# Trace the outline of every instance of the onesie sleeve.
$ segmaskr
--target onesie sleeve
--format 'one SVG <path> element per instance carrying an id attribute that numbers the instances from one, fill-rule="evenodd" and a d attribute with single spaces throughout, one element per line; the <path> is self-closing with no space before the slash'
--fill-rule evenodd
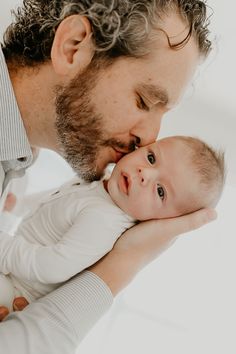
<path id="1" fill-rule="evenodd" d="M 0 233 L 0 271 L 5 274 L 11 273 L 18 277 L 32 281 L 39 281 L 43 283 L 57 283 L 65 281 L 94 263 L 111 250 L 116 240 L 124 230 L 125 226 L 118 222 L 110 213 L 103 210 L 93 209 L 89 208 L 81 211 L 73 224 L 58 243 L 48 246 L 44 246 L 27 242 L 24 238 L 19 235 L 15 237 L 10 237 L 5 233 Z"/>
<path id="2" fill-rule="evenodd" d="M 0 213 L 0 232 L 4 232 L 12 234 L 17 227 L 20 221 L 20 218 L 16 216 L 16 215 L 12 213 L 7 211 L 2 211 L 4 212 Z"/>

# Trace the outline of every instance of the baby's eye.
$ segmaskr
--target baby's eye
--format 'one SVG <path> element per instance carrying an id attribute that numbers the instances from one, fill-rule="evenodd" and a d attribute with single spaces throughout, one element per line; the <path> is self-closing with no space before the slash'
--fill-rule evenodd
<path id="1" fill-rule="evenodd" d="M 154 164 L 156 160 L 154 154 L 152 153 L 148 153 L 147 157 L 149 162 L 151 163 L 149 164 Z"/>
<path id="2" fill-rule="evenodd" d="M 163 186 L 162 188 L 159 184 L 157 187 L 157 192 L 159 196 L 163 201 L 165 196 L 165 192 L 163 188 Z"/>

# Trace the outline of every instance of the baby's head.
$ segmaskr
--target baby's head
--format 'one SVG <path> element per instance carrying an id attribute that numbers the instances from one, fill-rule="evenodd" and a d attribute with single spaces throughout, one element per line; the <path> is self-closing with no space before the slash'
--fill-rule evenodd
<path id="1" fill-rule="evenodd" d="M 225 176 L 224 157 L 223 153 L 214 150 L 204 142 L 196 138 L 181 136 L 173 136 L 158 141 L 150 145 L 138 149 L 122 158 L 116 165 L 108 182 L 107 187 L 109 193 L 114 202 L 123 210 L 128 214 L 138 220 L 158 219 L 179 216 L 206 207 L 214 207 L 219 199 L 223 188 Z"/>

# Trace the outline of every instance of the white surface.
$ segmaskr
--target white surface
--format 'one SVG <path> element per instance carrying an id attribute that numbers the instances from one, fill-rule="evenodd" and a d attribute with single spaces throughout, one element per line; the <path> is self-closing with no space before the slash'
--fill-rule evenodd
<path id="1" fill-rule="evenodd" d="M 185 100 L 177 109 L 164 118 L 161 135 L 184 134 L 194 134 L 217 146 L 225 148 L 228 165 L 228 178 L 224 194 L 218 206 L 218 220 L 197 231 L 182 237 L 172 248 L 140 274 L 130 286 L 117 300 L 111 312 L 94 329 L 80 347 L 78 353 L 83 354 L 116 354 L 123 352 L 157 354 L 155 353 L 170 354 L 176 353 L 187 354 L 212 354 L 236 354 L 235 328 L 236 310 L 235 300 L 236 296 L 235 277 L 236 261 L 235 252 L 236 240 L 235 214 L 236 184 L 236 142 L 235 135 L 236 125 L 235 68 L 236 58 L 235 39 L 236 29 L 235 18 L 236 6 L 234 1 L 213 0 L 209 1 L 214 10 L 211 28 L 216 37 L 217 49 L 212 54 L 197 76 L 193 88 L 189 90 Z M 51 152 L 43 151 L 36 165 L 29 170 L 29 192 L 52 187 L 61 183 L 71 176 L 72 172 L 61 159 Z M 9 10 L 18 0 L 9 0 L 1 5 L 1 13 L 0 30 L 4 27 L 9 20 Z"/>

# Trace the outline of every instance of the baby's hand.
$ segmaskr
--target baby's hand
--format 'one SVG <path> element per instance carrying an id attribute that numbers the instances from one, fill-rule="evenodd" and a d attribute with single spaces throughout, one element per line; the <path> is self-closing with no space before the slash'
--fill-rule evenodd
<path id="1" fill-rule="evenodd" d="M 13 304 L 13 310 L 16 311 L 21 311 L 29 304 L 27 300 L 23 297 L 18 297 L 14 299 Z M 9 313 L 9 309 L 4 306 L 0 306 L 0 322 L 4 320 L 7 316 Z"/>
<path id="2" fill-rule="evenodd" d="M 15 195 L 14 194 L 10 192 L 7 196 L 4 206 L 3 211 L 7 211 L 9 212 L 13 210 L 16 204 L 16 200 L 17 200 Z"/>

